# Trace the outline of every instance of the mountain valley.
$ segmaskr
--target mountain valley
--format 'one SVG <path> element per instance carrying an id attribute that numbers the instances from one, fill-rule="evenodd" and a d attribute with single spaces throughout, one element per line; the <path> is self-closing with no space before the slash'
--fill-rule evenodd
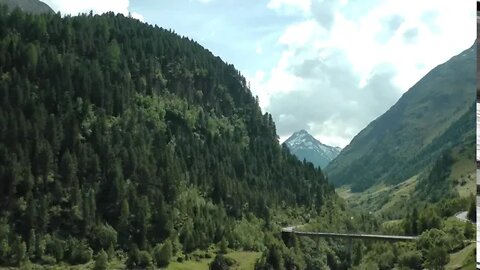
<path id="1" fill-rule="evenodd" d="M 474 269 L 474 227 L 475 201 L 473 197 L 475 181 L 475 45 L 432 70 L 410 89 L 386 112 L 368 125 L 343 149 L 323 144 L 305 130 L 296 131 L 283 144 L 279 143 L 276 125 L 271 114 L 262 110 L 246 78 L 235 68 L 192 39 L 124 15 L 111 12 L 100 15 L 61 16 L 42 2 L 34 0 L 0 0 L 0 189 L 0 269 L 208 269 L 212 270 L 415 269 Z M 409 242 L 299 237 L 295 232 L 311 232 L 413 236 Z M 461 211 L 466 220 L 455 218 Z"/>

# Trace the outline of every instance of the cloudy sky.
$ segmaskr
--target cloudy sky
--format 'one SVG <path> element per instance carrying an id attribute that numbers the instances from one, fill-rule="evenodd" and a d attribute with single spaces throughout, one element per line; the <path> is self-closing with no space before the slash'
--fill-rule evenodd
<path id="1" fill-rule="evenodd" d="M 343 147 L 363 128 L 393 105 L 401 95 L 433 68 L 471 46 L 476 36 L 476 12 L 475 1 L 463 0 L 400 1 L 394 0 L 218 0 L 43 0 L 54 9 L 63 13 L 75 14 L 92 10 L 96 13 L 111 11 L 129 14 L 145 22 L 173 30 L 178 34 L 192 38 L 227 62 L 235 65 L 251 83 L 253 93 L 259 96 L 261 108 L 273 115 L 281 142 L 298 129 L 305 129 L 323 143 Z"/>

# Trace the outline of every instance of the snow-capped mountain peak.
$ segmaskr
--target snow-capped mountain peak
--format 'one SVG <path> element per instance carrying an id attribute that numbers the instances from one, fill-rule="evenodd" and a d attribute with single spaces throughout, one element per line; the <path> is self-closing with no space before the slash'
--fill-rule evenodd
<path id="1" fill-rule="evenodd" d="M 292 134 L 285 142 L 291 152 L 297 156 L 301 160 L 305 159 L 311 162 L 315 165 L 323 168 L 340 153 L 341 149 L 342 148 L 329 146 L 322 143 L 309 134 L 306 130 L 303 129 Z"/>

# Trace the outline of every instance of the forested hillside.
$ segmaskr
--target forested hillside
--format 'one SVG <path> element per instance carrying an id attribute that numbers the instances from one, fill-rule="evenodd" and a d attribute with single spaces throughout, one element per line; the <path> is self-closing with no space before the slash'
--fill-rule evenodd
<path id="1" fill-rule="evenodd" d="M 392 248 L 385 245 L 380 253 L 376 248 L 366 250 L 358 264 L 360 269 L 394 269 L 395 265 L 413 269 L 475 269 L 474 232 L 475 207 L 475 65 L 476 43 L 472 47 L 433 69 L 402 96 L 396 104 L 361 131 L 343 151 L 325 169 L 329 179 L 339 187 L 337 191 L 347 200 L 347 205 L 352 209 L 367 211 L 380 218 L 382 232 L 389 234 L 403 234 L 419 236 L 415 248 L 399 251 L 400 247 Z M 398 258 L 394 253 L 401 254 Z"/>
<path id="2" fill-rule="evenodd" d="M 262 113 L 244 78 L 232 65 L 226 64 L 195 42 L 164 29 L 113 13 L 103 15 L 61 16 L 57 14 L 29 15 L 17 10 L 10 13 L 2 6 L 0 15 L 0 265 L 17 265 L 27 260 L 43 264 L 65 261 L 74 264 L 87 262 L 97 253 L 103 256 L 102 249 L 111 257 L 118 250 L 130 253 L 126 264 L 132 267 L 151 265 L 152 255 L 157 263 L 163 259 L 159 254 L 177 252 L 187 253 L 221 242 L 225 247 L 258 250 L 264 244 L 262 231 L 268 231 L 273 209 L 278 206 L 300 208 L 315 213 L 328 201 L 330 211 L 335 211 L 336 196 L 319 169 L 299 161 L 279 144 L 272 115 Z"/>

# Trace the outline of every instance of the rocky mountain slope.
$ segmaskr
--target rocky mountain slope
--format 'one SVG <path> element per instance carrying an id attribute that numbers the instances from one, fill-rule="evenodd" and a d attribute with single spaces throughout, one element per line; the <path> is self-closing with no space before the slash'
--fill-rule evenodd
<path id="1" fill-rule="evenodd" d="M 339 154 L 342 148 L 326 145 L 322 143 L 316 139 L 306 131 L 303 129 L 292 134 L 285 142 L 292 153 L 296 156 L 301 160 L 305 159 L 311 162 L 316 166 L 323 168 Z"/>

